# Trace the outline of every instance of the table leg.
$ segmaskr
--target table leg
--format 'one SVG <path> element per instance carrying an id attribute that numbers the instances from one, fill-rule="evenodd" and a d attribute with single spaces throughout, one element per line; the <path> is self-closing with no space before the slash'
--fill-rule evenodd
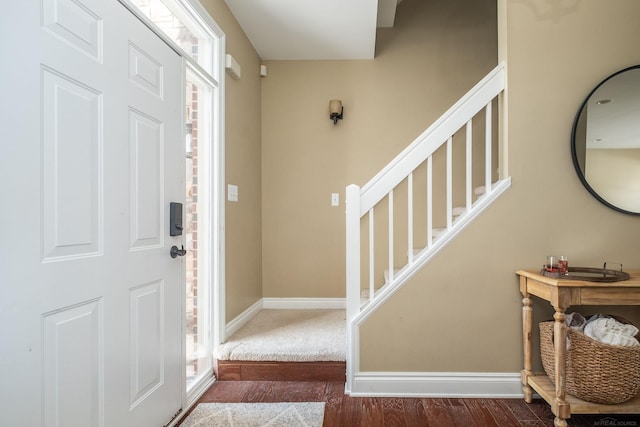
<path id="1" fill-rule="evenodd" d="M 533 391 L 531 387 L 528 383 L 528 378 L 533 374 L 532 367 L 532 321 L 533 317 L 532 302 L 528 293 L 523 292 L 522 307 L 523 325 L 523 339 L 524 361 L 524 368 L 521 373 L 521 378 L 523 385 L 524 398 L 527 403 L 531 403 Z"/>
<path id="2" fill-rule="evenodd" d="M 556 311 L 554 315 L 555 322 L 554 327 L 555 372 L 555 397 L 553 405 L 554 412 L 556 415 L 554 422 L 554 427 L 567 427 L 566 419 L 570 417 L 570 408 L 566 400 L 566 348 L 567 328 L 565 322 L 565 308 L 554 307 Z"/>

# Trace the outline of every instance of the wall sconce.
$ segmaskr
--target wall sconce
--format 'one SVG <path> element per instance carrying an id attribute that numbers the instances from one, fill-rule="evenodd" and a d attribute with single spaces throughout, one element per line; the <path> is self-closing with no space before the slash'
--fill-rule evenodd
<path id="1" fill-rule="evenodd" d="M 334 99 L 329 101 L 329 103 L 330 119 L 333 120 L 334 125 L 337 124 L 337 121 L 343 119 L 343 108 L 342 101 L 340 100 Z"/>

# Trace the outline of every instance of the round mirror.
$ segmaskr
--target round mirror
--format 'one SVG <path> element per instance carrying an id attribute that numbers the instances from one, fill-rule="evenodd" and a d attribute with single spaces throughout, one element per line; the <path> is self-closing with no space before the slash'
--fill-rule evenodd
<path id="1" fill-rule="evenodd" d="M 589 192 L 597 199 L 608 207 L 627 214 L 640 215 L 640 65 L 636 65 L 613 74 L 601 82 L 588 96 L 581 106 L 575 119 L 572 131 L 571 149 L 574 166 L 581 181 Z"/>

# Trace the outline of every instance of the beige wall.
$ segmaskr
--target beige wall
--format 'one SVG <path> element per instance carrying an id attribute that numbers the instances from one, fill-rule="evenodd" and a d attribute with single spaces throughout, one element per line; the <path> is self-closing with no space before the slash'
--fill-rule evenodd
<path id="1" fill-rule="evenodd" d="M 262 297 L 261 210 L 261 95 L 259 71 L 260 59 L 246 36 L 229 10 L 224 0 L 201 0 L 201 2 L 224 32 L 226 37 L 226 51 L 232 55 L 241 67 L 241 79 L 235 80 L 226 75 L 226 182 L 239 186 L 239 202 L 226 202 L 226 317 L 229 322 Z"/>
<path id="2" fill-rule="evenodd" d="M 362 330 L 362 369 L 376 371 L 457 371 L 516 372 L 521 369 L 521 300 L 514 271 L 520 268 L 540 268 L 547 254 L 565 254 L 573 266 L 600 266 L 604 260 L 624 263 L 625 269 L 640 268 L 640 218 L 619 213 L 602 205 L 583 188 L 573 168 L 570 153 L 571 126 L 578 108 L 591 89 L 612 72 L 640 62 L 640 54 L 634 41 L 640 39 L 640 2 L 635 0 L 554 2 L 543 0 L 501 1 L 506 4 L 506 59 L 508 63 L 508 118 L 509 164 L 512 186 L 505 195 L 475 222 L 429 266 L 366 323 Z M 599 308 L 606 312 L 617 311 L 639 324 L 638 308 Z M 536 321 L 550 318 L 552 313 L 546 303 L 535 301 Z M 582 313 L 593 313 L 597 308 L 577 307 Z"/>
<path id="3" fill-rule="evenodd" d="M 261 297 L 344 297 L 344 187 L 351 183 L 363 184 L 496 64 L 494 2 L 451 2 L 424 2 L 405 0 L 399 6 L 396 28 L 379 31 L 377 59 L 370 61 L 270 61 L 268 77 L 260 82 L 257 73 L 258 58 L 222 0 L 202 1 L 227 34 L 227 48 L 244 68 L 242 81 L 227 80 L 227 181 L 240 185 L 240 204 L 227 204 L 227 317 L 228 321 Z M 640 268 L 637 245 L 640 238 L 638 218 L 617 213 L 598 203 L 581 185 L 570 162 L 569 141 L 573 118 L 584 97 L 604 76 L 629 65 L 640 63 L 640 55 L 631 40 L 640 39 L 640 1 L 617 0 L 613 3 L 578 1 L 565 11 L 545 0 L 502 1 L 507 19 L 502 22 L 507 37 L 500 39 L 508 65 L 509 164 L 513 187 L 435 260 L 367 321 L 362 330 L 362 369 L 377 371 L 458 371 L 515 372 L 521 369 L 520 299 L 514 270 L 540 267 L 548 253 L 567 254 L 572 265 L 597 266 L 605 260 L 622 262 L 626 268 Z M 341 98 L 345 105 L 345 119 L 334 127 L 326 115 L 330 98 Z M 534 302 L 538 321 L 552 315 L 546 303 Z M 328 198 L 333 191 L 341 193 L 341 207 L 331 209 Z M 639 323 L 637 309 L 614 309 Z"/>
<path id="4" fill-rule="evenodd" d="M 268 61 L 269 75 L 262 81 L 263 167 L 263 290 L 265 297 L 345 297 L 344 188 L 351 183 L 362 185 L 444 112 L 462 95 L 497 64 L 496 0 L 431 2 L 405 0 L 398 6 L 395 28 L 378 31 L 376 59 L 367 61 Z M 328 117 L 328 103 L 334 97 L 344 102 L 344 119 L 334 126 Z M 332 192 L 340 193 L 340 207 L 330 207 L 330 196 Z"/>

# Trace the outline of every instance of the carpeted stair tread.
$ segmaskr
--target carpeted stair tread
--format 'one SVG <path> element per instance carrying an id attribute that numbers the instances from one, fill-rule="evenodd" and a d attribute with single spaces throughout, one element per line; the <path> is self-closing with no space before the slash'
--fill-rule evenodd
<path id="1" fill-rule="evenodd" d="M 262 310 L 234 334 L 224 343 L 214 348 L 214 357 L 219 360 L 226 361 L 260 361 L 293 362 L 346 361 L 346 321 L 345 310 L 334 310 L 306 309 L 304 310 Z"/>

